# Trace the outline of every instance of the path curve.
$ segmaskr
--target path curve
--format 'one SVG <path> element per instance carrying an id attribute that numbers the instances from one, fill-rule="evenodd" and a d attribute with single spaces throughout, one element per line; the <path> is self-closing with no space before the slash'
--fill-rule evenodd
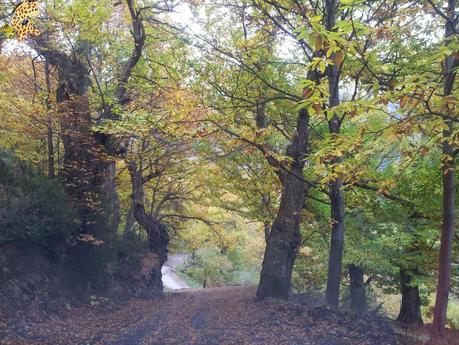
<path id="1" fill-rule="evenodd" d="M 176 270 L 177 267 L 184 264 L 188 258 L 188 255 L 184 254 L 169 254 L 166 262 L 163 266 L 161 271 L 162 273 L 162 280 L 164 288 L 168 290 L 177 290 L 186 288 L 190 287 L 177 275 Z"/>

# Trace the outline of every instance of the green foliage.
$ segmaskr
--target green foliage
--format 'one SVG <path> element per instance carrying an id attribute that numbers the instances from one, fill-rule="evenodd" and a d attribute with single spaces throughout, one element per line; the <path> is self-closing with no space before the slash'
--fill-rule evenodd
<path id="1" fill-rule="evenodd" d="M 62 240 L 75 231 L 74 215 L 68 203 L 66 194 L 57 181 L 50 180 L 44 176 L 35 172 L 24 164 L 5 152 L 0 152 L 0 243 L 16 241 L 29 241 L 40 244 L 45 244 L 50 240 L 58 238 Z"/>
<path id="2" fill-rule="evenodd" d="M 181 270 L 196 281 L 202 282 L 202 285 L 206 287 L 223 285 L 226 281 L 230 280 L 230 275 L 234 268 L 233 265 L 227 257 L 223 255 L 218 247 L 214 246 L 207 246 L 196 251 L 192 257 L 188 265 Z"/>
<path id="3" fill-rule="evenodd" d="M 447 316 L 447 322 L 450 327 L 455 329 L 459 329 L 459 302 L 456 300 L 452 299 L 448 305 Z"/>
<path id="4" fill-rule="evenodd" d="M 239 285 L 252 285 L 256 283 L 258 278 L 258 265 L 251 264 L 251 260 L 247 256 L 240 248 L 235 248 L 224 254 L 218 246 L 209 244 L 197 250 L 188 261 L 185 266 L 180 268 L 180 271 L 191 278 L 201 286 L 212 287 L 210 286 Z"/>
<path id="5" fill-rule="evenodd" d="M 70 279 L 80 286 L 82 281 L 88 283 L 92 292 L 109 292 L 115 281 L 122 285 L 129 285 L 134 275 L 141 270 L 142 264 L 142 260 L 148 252 L 148 244 L 146 240 L 134 233 L 130 233 L 123 235 L 112 234 L 111 238 L 98 245 L 90 243 L 79 242 L 67 247 L 67 259 L 72 269 L 72 276 Z"/>
<path id="6" fill-rule="evenodd" d="M 459 49 L 455 41 L 446 46 L 439 39 L 440 26 L 427 3 L 386 1 L 340 0 L 334 28 L 327 30 L 323 2 L 312 2 L 300 7 L 296 1 L 259 2 L 254 6 L 231 0 L 220 3 L 205 1 L 192 2 L 199 38 L 186 29 L 176 31 L 174 27 L 189 23 L 176 23 L 154 1 L 133 2 L 145 27 L 146 43 L 126 84 L 128 100 L 124 106 L 117 104 L 118 81 L 134 51 L 132 20 L 125 2 L 86 0 L 57 0 L 44 3 L 47 18 L 40 22 L 50 33 L 50 46 L 69 55 L 85 47 L 85 63 L 91 71 L 92 86 L 87 93 L 94 132 L 130 139 L 129 149 L 117 165 L 117 190 L 120 201 L 122 223 L 131 227 L 121 234 L 122 228 L 104 232 L 102 245 L 81 244 L 72 248 L 75 267 L 84 267 L 80 278 L 89 277 L 103 288 L 114 275 L 127 280 L 130 268 L 139 264 L 146 249 L 141 226 L 127 221 L 132 202 L 131 180 L 126 162 L 133 161 L 142 166 L 145 179 L 143 203 L 150 214 L 168 225 L 175 251 L 194 253 L 182 273 L 207 286 L 256 283 L 265 242 L 263 228 L 269 228 L 276 216 L 282 190 L 281 172 L 288 169 L 293 159 L 285 152 L 297 134 L 298 111 L 305 108 L 309 115 L 309 149 L 305 159 L 304 178 L 311 183 L 301 216 L 301 242 L 292 278 L 295 291 L 325 287 L 331 224 L 328 185 L 339 177 L 344 183 L 346 213 L 346 237 L 342 276 L 348 263 L 361 265 L 375 290 L 390 296 L 399 292 L 399 268 L 416 268 L 421 273 L 413 280 L 427 297 L 434 289 L 442 201 L 441 176 L 441 148 L 448 113 L 457 116 L 457 86 L 449 97 L 443 96 L 443 67 L 445 58 Z M 0 55 L 0 110 L 2 117 L 0 144 L 16 152 L 26 163 L 5 154 L 0 155 L 0 244 L 11 241 L 48 242 L 52 237 L 63 239 L 74 232 L 73 215 L 58 181 L 51 181 L 26 166 L 43 164 L 47 158 L 45 140 L 50 129 L 55 151 L 66 150 L 62 115 L 55 103 L 45 107 L 43 71 L 38 58 L 32 72 L 27 54 L 13 52 L 10 57 Z M 339 105 L 330 105 L 330 84 L 326 76 L 333 67 L 339 67 Z M 337 115 L 342 121 L 340 133 L 330 133 L 328 121 Z M 457 325 L 457 305 L 450 305 L 450 324 Z M 459 134 L 456 125 L 448 139 L 457 149 Z M 109 105 L 115 117 L 96 120 Z M 457 294 L 458 266 L 454 266 L 453 293 Z M 309 80 L 308 72 L 316 69 L 325 75 Z M 60 77 L 53 67 L 51 93 Z M 55 160 L 56 171 L 62 171 L 62 162 Z M 1 6 L 0 13 L 7 13 L 7 6 Z"/>
<path id="7" fill-rule="evenodd" d="M 454 297 L 450 297 L 447 310 L 447 317 L 446 322 L 448 326 L 455 329 L 459 329 L 459 302 L 458 298 L 453 296 Z M 432 320 L 435 301 L 436 296 L 434 292 L 428 296 L 428 301 L 422 309 L 423 317 L 427 322 Z"/>

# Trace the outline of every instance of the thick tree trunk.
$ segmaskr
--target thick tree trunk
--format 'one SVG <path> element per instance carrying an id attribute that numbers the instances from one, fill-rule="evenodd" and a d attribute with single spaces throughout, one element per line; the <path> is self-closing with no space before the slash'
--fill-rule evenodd
<path id="1" fill-rule="evenodd" d="M 402 297 L 402 301 L 400 311 L 398 316 L 397 321 L 410 325 L 419 325 L 423 324 L 422 316 L 421 311 L 421 302 L 419 292 L 419 287 L 413 284 L 413 279 L 418 273 L 418 269 L 408 269 L 400 268 L 400 284 Z"/>
<path id="2" fill-rule="evenodd" d="M 451 261 L 452 241 L 455 228 L 456 209 L 455 200 L 456 185 L 455 176 L 455 155 L 454 150 L 449 141 L 454 130 L 454 121 L 447 121 L 448 129 L 444 130 L 443 135 L 444 140 L 442 150 L 443 155 L 445 156 L 442 180 L 443 190 L 443 218 L 440 242 L 438 277 L 436 299 L 435 303 L 431 336 L 433 344 L 441 344 L 446 343 L 445 336 L 445 330 L 447 310 L 451 280 Z M 453 54 L 445 60 L 445 69 L 444 96 L 452 95 L 456 76 L 456 68 L 459 64 L 459 60 Z M 457 23 L 454 19 L 456 15 L 457 0 L 448 0 L 447 14 L 448 20 L 445 27 L 445 32 L 446 46 L 455 41 L 452 38 L 457 35 L 455 29 Z M 454 116 L 453 112 L 449 109 L 449 115 Z"/>
<path id="3" fill-rule="evenodd" d="M 134 216 L 136 220 L 146 231 L 148 235 L 149 245 L 150 250 L 157 255 L 157 261 L 150 273 L 150 277 L 148 285 L 148 290 L 143 295 L 146 297 L 156 296 L 162 293 L 163 289 L 162 276 L 161 269 L 163 265 L 167 260 L 169 236 L 165 225 L 147 214 L 142 203 L 135 201 L 134 210 Z"/>
<path id="4" fill-rule="evenodd" d="M 304 201 L 308 186 L 303 179 L 304 157 L 307 151 L 309 134 L 308 128 L 309 124 L 309 116 L 306 110 L 302 109 L 299 113 L 297 125 L 297 133 L 292 143 L 287 150 L 287 154 L 294 160 L 288 171 L 279 171 L 282 184 L 282 191 L 280 205 L 276 218 L 273 223 L 266 245 L 259 285 L 257 291 L 257 298 L 262 299 L 269 297 L 287 299 L 291 289 L 291 275 L 299 244 L 300 244 L 300 229 L 301 213 L 304 206 Z"/>
<path id="5" fill-rule="evenodd" d="M 115 161 L 107 153 L 104 145 L 92 131 L 91 127 L 93 123 L 90 113 L 89 101 L 87 94 L 90 83 L 90 71 L 85 57 L 89 48 L 85 43 L 76 43 L 77 48 L 71 56 L 59 51 L 50 49 L 45 41 L 37 39 L 39 50 L 49 64 L 55 66 L 58 72 L 58 83 L 56 91 L 56 98 L 59 109 L 62 113 L 61 127 L 62 131 L 61 135 L 64 148 L 62 177 L 68 192 L 73 201 L 81 223 L 81 232 L 93 234 L 103 239 L 109 237 L 117 229 L 119 222 L 119 206 L 115 182 Z"/>
<path id="6" fill-rule="evenodd" d="M 271 297 L 287 299 L 291 288 L 291 276 L 294 262 L 296 257 L 298 246 L 300 243 L 300 223 L 305 194 L 305 183 L 294 176 L 287 174 L 284 178 L 284 182 L 280 205 L 277 216 L 271 228 L 266 246 L 259 286 L 257 292 L 257 297 L 261 299 L 267 297 Z M 300 170 L 296 173 L 303 173 Z"/>
<path id="7" fill-rule="evenodd" d="M 100 206 L 99 191 L 94 188 L 95 182 L 99 177 L 98 156 L 100 149 L 91 134 L 92 121 L 89 110 L 89 102 L 87 96 L 87 91 L 90 83 L 89 70 L 83 62 L 79 62 L 76 54 L 70 58 L 65 54 L 57 51 L 45 50 L 44 54 L 48 61 L 58 69 L 57 103 L 62 114 L 61 126 L 64 149 L 62 177 L 67 190 L 73 201 L 80 220 L 82 233 L 94 233 L 94 227 L 99 221 Z"/>
<path id="8" fill-rule="evenodd" d="M 348 265 L 350 281 L 351 309 L 359 313 L 364 313 L 368 311 L 368 306 L 366 294 L 366 285 L 364 281 L 364 272 L 362 268 L 353 264 Z"/>
<path id="9" fill-rule="evenodd" d="M 89 105 L 86 93 L 90 84 L 89 67 L 86 61 L 90 48 L 85 42 L 79 42 L 75 44 L 76 49 L 69 55 L 51 48 L 42 35 L 35 39 L 37 50 L 45 57 L 47 62 L 58 68 L 59 82 L 57 93 L 57 102 L 61 104 L 66 115 L 63 125 L 64 161 L 64 179 L 67 184 L 71 197 L 76 201 L 82 224 L 82 232 L 89 232 L 102 237 L 111 236 L 113 232 L 117 231 L 120 221 L 120 206 L 115 183 L 116 173 L 116 163 L 113 156 L 125 151 L 128 140 L 120 140 L 112 135 L 91 133 L 92 120 L 89 111 Z M 134 69 L 141 57 L 146 38 L 140 11 L 136 11 L 136 3 L 132 0 L 126 0 L 132 22 L 132 33 L 134 40 L 134 46 L 130 56 L 120 74 L 116 92 L 116 96 L 119 106 L 124 107 L 130 100 L 126 86 Z M 118 116 L 109 105 L 103 103 L 105 110 L 102 118 L 109 119 L 118 119 Z"/>

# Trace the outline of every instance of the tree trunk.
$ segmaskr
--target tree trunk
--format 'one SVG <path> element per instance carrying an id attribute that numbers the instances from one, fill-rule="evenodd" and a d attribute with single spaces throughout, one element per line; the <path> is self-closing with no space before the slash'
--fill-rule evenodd
<path id="1" fill-rule="evenodd" d="M 48 178 L 55 178 L 55 163 L 54 154 L 53 131 L 53 124 L 52 120 L 50 116 L 48 116 L 47 123 L 47 138 L 48 160 Z M 51 93 L 50 68 L 49 63 L 46 59 L 45 64 L 45 70 L 46 92 L 47 90 L 46 99 L 46 108 L 49 112 L 51 109 L 51 101 L 50 103 Z"/>
<path id="2" fill-rule="evenodd" d="M 98 225 L 101 202 L 99 196 L 99 191 L 94 189 L 95 181 L 100 177 L 98 156 L 100 149 L 91 134 L 92 121 L 89 110 L 89 102 L 87 96 L 87 91 L 90 83 L 89 70 L 84 63 L 80 62 L 76 54 L 69 57 L 61 52 L 46 49 L 43 53 L 50 64 L 56 66 L 58 71 L 58 85 L 56 91 L 56 97 L 59 108 L 63 115 L 61 120 L 62 138 L 64 148 L 62 176 L 68 193 L 71 197 L 80 220 L 82 233 L 95 233 L 94 228 Z"/>
<path id="3" fill-rule="evenodd" d="M 423 323 L 421 311 L 421 302 L 419 294 L 419 288 L 417 285 L 413 285 L 413 279 L 418 273 L 418 269 L 408 269 L 400 268 L 400 283 L 402 298 L 402 300 L 400 312 L 397 318 L 397 321 L 410 325 L 422 325 Z"/>
<path id="4" fill-rule="evenodd" d="M 339 304 L 339 298 L 342 267 L 342 260 L 344 248 L 344 236 L 345 228 L 343 180 L 339 177 L 337 177 L 330 183 L 329 188 L 331 207 L 331 221 L 332 229 L 329 253 L 327 284 L 325 296 L 326 303 L 333 309 L 337 309 Z M 335 107 L 339 105 L 339 82 L 341 66 L 334 64 L 327 67 L 327 74 L 329 89 L 329 107 Z M 334 30 L 339 3 L 334 0 L 326 0 L 326 29 L 330 31 Z M 343 118 L 335 114 L 329 122 L 329 131 L 332 137 L 339 135 Z M 342 161 L 340 157 L 337 157 L 330 163 L 339 165 Z M 330 57 L 334 59 L 336 52 Z"/>
<path id="5" fill-rule="evenodd" d="M 353 264 L 348 265 L 350 281 L 351 309 L 359 313 L 364 313 L 368 311 L 368 307 L 366 295 L 366 285 L 364 281 L 364 272 L 362 268 Z"/>
<path id="6" fill-rule="evenodd" d="M 155 264 L 150 273 L 150 278 L 148 284 L 148 291 L 145 291 L 144 296 L 149 297 L 155 296 L 162 293 L 163 289 L 161 268 L 167 259 L 169 236 L 165 225 L 146 212 L 144 205 L 144 180 L 142 174 L 142 163 L 138 168 L 136 162 L 131 162 L 128 167 L 131 176 L 133 209 L 133 214 L 136 220 L 146 231 L 148 235 L 149 245 L 150 250 L 156 255 L 157 262 Z"/>
<path id="7" fill-rule="evenodd" d="M 454 150 L 449 141 L 454 130 L 454 121 L 447 121 L 448 128 L 443 133 L 444 142 L 443 140 L 442 152 L 445 157 L 442 177 L 443 193 L 443 217 L 440 244 L 438 276 L 436 299 L 435 303 L 431 336 L 433 344 L 439 344 L 446 343 L 445 336 L 445 328 L 450 285 L 451 281 L 451 256 L 453 235 L 455 228 L 456 207 L 455 204 L 455 191 L 456 187 L 455 176 L 455 155 Z M 456 75 L 455 68 L 459 65 L 459 61 L 453 53 L 445 60 L 445 71 L 444 96 L 452 95 Z M 455 25 L 458 25 L 454 19 L 456 15 L 455 12 L 457 5 L 457 0 L 448 0 L 447 14 L 448 20 L 445 27 L 445 34 L 446 46 L 454 42 L 453 37 L 456 36 Z M 448 110 L 450 116 L 454 116 L 453 111 Z"/>
<path id="8" fill-rule="evenodd" d="M 104 181 L 108 175 L 107 167 L 110 163 L 105 160 L 102 147 L 92 137 L 90 128 L 92 124 L 88 107 L 87 98 L 73 96 L 65 102 L 61 98 L 60 103 L 65 103 L 64 117 L 61 125 L 64 148 L 63 177 L 66 188 L 74 203 L 81 222 L 81 233 L 90 233 L 103 238 L 109 227 L 109 213 L 104 201 L 109 200 L 104 193 Z"/>
<path id="9" fill-rule="evenodd" d="M 117 190 L 116 181 L 116 161 L 113 157 L 109 157 L 105 156 L 102 161 L 103 175 L 101 191 L 102 195 L 102 199 L 104 207 L 104 214 L 106 215 L 106 219 L 108 227 L 111 231 L 109 233 L 110 235 L 114 233 L 118 230 L 121 220 L 121 216 L 120 203 Z"/>
<path id="10" fill-rule="evenodd" d="M 277 216 L 273 223 L 268 239 L 262 267 L 260 281 L 257 292 L 257 297 L 261 299 L 268 297 L 287 299 L 291 288 L 291 276 L 294 262 L 296 257 L 298 246 L 300 243 L 300 223 L 305 194 L 305 187 L 304 182 L 291 175 L 285 175 L 280 205 Z"/>
<path id="11" fill-rule="evenodd" d="M 90 107 L 87 93 L 90 83 L 90 71 L 86 61 L 87 52 L 90 48 L 87 44 L 79 42 L 75 45 L 75 51 L 70 55 L 49 48 L 49 44 L 42 39 L 37 38 L 36 42 L 40 53 L 44 56 L 49 64 L 55 66 L 58 72 L 58 83 L 56 91 L 56 98 L 59 109 L 63 114 L 61 122 L 61 135 L 64 148 L 62 177 L 68 193 L 72 199 L 81 224 L 80 232 L 85 233 L 90 233 L 104 239 L 108 238 L 116 230 L 119 223 L 119 206 L 115 182 L 115 161 L 107 153 L 104 145 L 92 131 L 93 120 L 90 114 Z"/>
<path id="12" fill-rule="evenodd" d="M 432 338 L 436 343 L 441 344 L 444 342 L 447 310 L 451 280 L 451 261 L 452 243 L 455 226 L 455 215 L 456 211 L 455 200 L 455 167 L 454 160 L 444 163 L 448 170 L 444 172 L 442 177 L 443 191 L 443 219 L 440 242 L 437 289 L 433 318 L 432 331 Z M 454 153 L 446 138 L 443 144 L 443 154 L 453 157 Z M 449 137 L 449 133 L 444 133 L 445 138 Z M 450 127 L 452 130 L 452 125 L 450 122 Z"/>
<path id="13" fill-rule="evenodd" d="M 135 201 L 134 212 L 134 216 L 136 220 L 146 231 L 148 235 L 149 244 L 149 248 L 157 257 L 157 262 L 151 270 L 148 285 L 148 290 L 143 293 L 144 297 L 152 297 L 162 293 L 163 289 L 162 276 L 161 269 L 163 265 L 167 260 L 169 236 L 165 225 L 155 219 L 145 212 L 143 204 L 138 201 Z"/>
<path id="14" fill-rule="evenodd" d="M 133 213 L 133 206 L 132 204 L 126 216 L 125 226 L 124 229 L 124 233 L 125 235 L 131 232 L 135 221 Z"/>
<path id="15" fill-rule="evenodd" d="M 328 269 L 326 293 L 325 299 L 328 305 L 335 309 L 338 308 L 340 287 L 342 268 L 342 260 L 344 248 L 344 194 L 342 189 L 343 184 L 341 179 L 338 178 L 330 184 L 331 217 L 332 229 L 329 253 Z"/>
<path id="16" fill-rule="evenodd" d="M 117 231 L 120 221 L 120 206 L 116 186 L 116 163 L 113 156 L 126 150 L 128 140 L 120 140 L 114 136 L 101 133 L 95 133 L 91 131 L 92 119 L 89 113 L 89 104 L 86 93 L 90 84 L 90 69 L 87 62 L 88 53 L 91 47 L 83 42 L 76 42 L 74 51 L 69 55 L 51 48 L 42 35 L 34 39 L 38 50 L 47 61 L 58 69 L 59 83 L 57 91 L 57 101 L 66 108 L 63 126 L 64 160 L 64 179 L 67 184 L 71 197 L 76 201 L 82 224 L 82 232 L 90 232 L 102 237 L 111 236 L 113 232 Z M 140 11 L 136 10 L 136 3 L 132 0 L 126 0 L 132 22 L 132 33 L 134 40 L 134 46 L 130 56 L 121 71 L 116 91 L 116 96 L 119 107 L 123 107 L 129 103 L 130 98 L 127 92 L 127 84 L 135 67 L 141 58 L 146 36 Z M 102 115 L 103 119 L 118 119 L 118 115 L 104 102 L 104 111 Z"/>
<path id="17" fill-rule="evenodd" d="M 297 127 L 297 133 L 292 143 L 287 150 L 287 154 L 294 159 L 289 171 L 279 171 L 282 184 L 282 191 L 280 204 L 278 212 L 271 229 L 266 246 L 259 283 L 257 291 L 257 298 L 262 299 L 269 297 L 287 299 L 291 289 L 291 275 L 299 244 L 300 244 L 300 229 L 301 213 L 304 206 L 304 201 L 308 186 L 303 179 L 304 157 L 308 149 L 309 125 L 309 116 L 306 110 L 304 109 L 299 112 Z"/>
<path id="18" fill-rule="evenodd" d="M 268 241 L 271 227 L 270 222 L 264 222 L 264 231 L 265 245 Z"/>

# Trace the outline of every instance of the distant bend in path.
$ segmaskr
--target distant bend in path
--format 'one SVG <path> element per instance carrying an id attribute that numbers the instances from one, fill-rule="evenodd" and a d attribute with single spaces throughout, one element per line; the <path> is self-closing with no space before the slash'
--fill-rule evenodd
<path id="1" fill-rule="evenodd" d="M 166 290 L 177 290 L 186 288 L 190 288 L 177 274 L 175 270 L 180 265 L 184 264 L 188 256 L 185 254 L 170 254 L 167 261 L 163 266 L 161 271 L 162 273 L 162 279 L 163 285 Z"/>

